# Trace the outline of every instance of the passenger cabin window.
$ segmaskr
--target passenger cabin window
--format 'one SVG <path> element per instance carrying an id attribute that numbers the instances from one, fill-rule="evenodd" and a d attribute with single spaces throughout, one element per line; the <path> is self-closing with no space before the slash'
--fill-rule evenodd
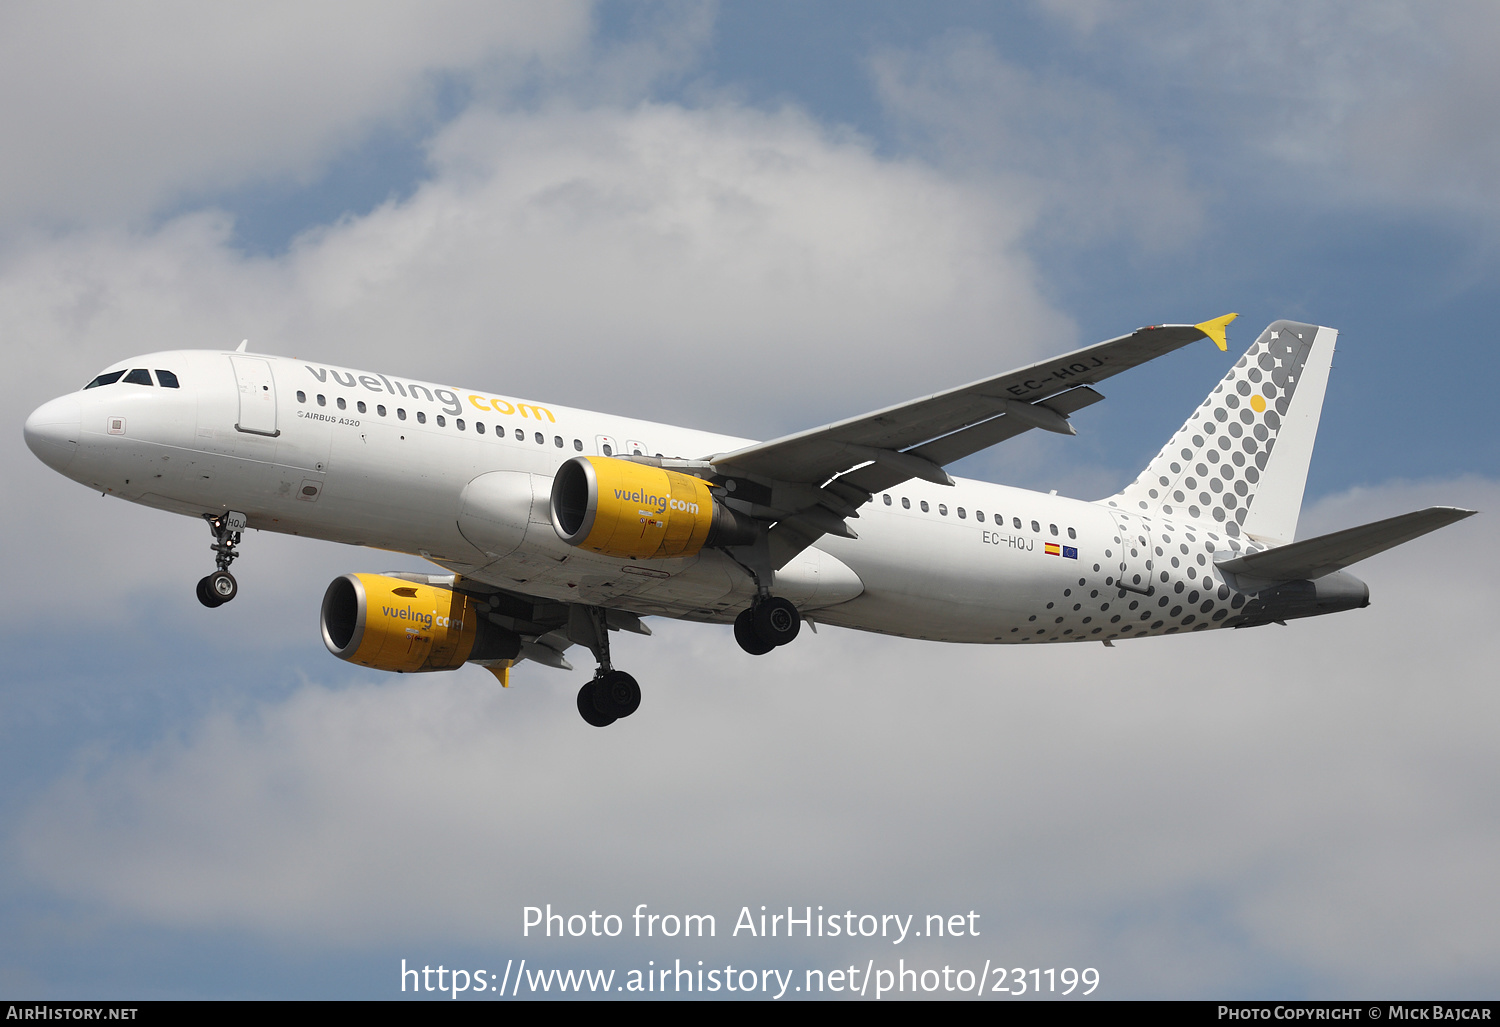
<path id="1" fill-rule="evenodd" d="M 145 369 L 133 369 L 123 378 L 124 382 L 132 384 L 150 386 L 153 384 L 149 372 Z"/>
<path id="2" fill-rule="evenodd" d="M 405 420 L 407 415 L 404 408 L 397 408 L 397 416 L 399 420 Z"/>
<path id="3" fill-rule="evenodd" d="M 1049 524 L 1050 532 L 1053 536 L 1057 536 L 1059 533 L 1057 525 L 1053 524 Z"/>
<path id="4" fill-rule="evenodd" d="M 1076 533 L 1074 528 L 1068 526 L 1067 531 L 1068 537 L 1071 539 L 1076 539 Z"/>
<path id="5" fill-rule="evenodd" d="M 1040 533 L 1040 523 L 1034 520 L 1031 523 L 1032 530 L 1036 533 Z"/>
<path id="6" fill-rule="evenodd" d="M 422 424 L 426 424 L 426 417 L 425 412 L 419 410 L 416 414 L 417 423 Z M 360 403 L 361 409 L 363 409 L 363 404 Z"/>
<path id="7" fill-rule="evenodd" d="M 455 418 L 455 426 L 460 431 L 464 431 L 466 428 L 465 420 L 461 418 Z"/>
<path id="8" fill-rule="evenodd" d="M 980 522 L 985 522 L 985 515 L 983 511 L 975 510 L 975 518 Z"/>
<path id="9" fill-rule="evenodd" d="M 539 432 L 534 434 L 534 437 L 536 444 L 541 445 L 545 444 L 545 439 L 543 434 Z"/>
<path id="10" fill-rule="evenodd" d="M 930 511 L 929 505 L 927 501 L 920 501 L 920 505 L 922 512 L 926 513 Z"/>
<path id="11" fill-rule="evenodd" d="M 155 372 L 159 385 L 165 388 L 180 388 L 179 381 L 175 373 L 166 370 L 156 369 Z"/>
<path id="12" fill-rule="evenodd" d="M 440 414 L 436 416 L 436 424 L 440 427 L 446 427 L 446 419 L 444 415 Z"/>
<path id="13" fill-rule="evenodd" d="M 475 428 L 476 432 L 480 434 L 484 434 L 486 429 L 484 422 L 475 422 Z"/>
<path id="14" fill-rule="evenodd" d="M 382 404 L 376 406 L 377 414 L 382 417 L 386 416 L 387 412 L 386 407 Z"/>
<path id="15" fill-rule="evenodd" d="M 888 506 L 892 505 L 892 500 L 890 494 L 883 494 L 883 500 L 884 504 Z"/>
<path id="16" fill-rule="evenodd" d="M 939 504 L 938 509 L 939 514 L 943 516 L 947 516 L 948 510 L 945 504 Z"/>
<path id="17" fill-rule="evenodd" d="M 89 389 L 103 386 L 113 384 L 118 381 L 125 372 L 122 370 L 99 375 L 84 388 Z"/>
<path id="18" fill-rule="evenodd" d="M 322 394 L 318 394 L 316 397 L 317 404 L 321 407 L 322 406 L 326 406 L 326 397 Z"/>
<path id="19" fill-rule="evenodd" d="M 966 519 L 966 512 L 964 507 L 958 507 L 956 511 L 957 515 L 960 519 Z"/>
<path id="20" fill-rule="evenodd" d="M 581 439 L 573 439 L 573 447 L 577 452 L 581 452 L 583 447 Z"/>
<path id="21" fill-rule="evenodd" d="M 361 400 L 356 402 L 356 406 L 359 413 L 367 413 L 367 404 Z"/>
<path id="22" fill-rule="evenodd" d="M 338 397 L 336 400 L 336 404 L 338 409 L 343 410 L 347 408 L 346 400 L 342 397 Z"/>
<path id="23" fill-rule="evenodd" d="M 1022 523 L 1019 517 L 1013 517 L 1012 521 L 1014 529 L 1018 530 L 1022 529 Z"/>
<path id="24" fill-rule="evenodd" d="M 522 429 L 517 428 L 514 432 L 515 441 L 525 441 L 525 435 Z M 605 455 L 609 455 L 607 451 Z"/>
<path id="25" fill-rule="evenodd" d="M 564 445 L 564 441 L 562 437 L 559 436 L 554 438 L 554 443 L 556 448 L 563 448 Z"/>
<path id="26" fill-rule="evenodd" d="M 612 456 L 612 448 L 610 444 L 606 443 L 603 447 L 603 451 L 605 456 Z"/>
<path id="27" fill-rule="evenodd" d="M 902 497 L 901 502 L 903 509 L 910 509 L 910 500 L 906 497 Z"/>

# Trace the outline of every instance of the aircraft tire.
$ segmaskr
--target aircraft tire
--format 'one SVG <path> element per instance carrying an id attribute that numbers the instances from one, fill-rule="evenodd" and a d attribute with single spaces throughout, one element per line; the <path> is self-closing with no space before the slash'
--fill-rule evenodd
<path id="1" fill-rule="evenodd" d="M 768 597 L 753 608 L 752 621 L 755 632 L 761 640 L 774 647 L 788 644 L 796 638 L 800 630 L 801 618 L 799 613 L 790 601 L 779 597 Z"/>
<path id="2" fill-rule="evenodd" d="M 635 679 L 623 671 L 612 671 L 591 682 L 592 700 L 596 711 L 612 720 L 630 716 L 639 708 L 641 700 L 641 690 Z"/>
<path id="3" fill-rule="evenodd" d="M 755 627 L 753 609 L 746 609 L 737 616 L 734 623 L 734 634 L 737 642 L 744 651 L 751 655 L 757 656 L 767 654 L 774 648 L 772 644 L 765 642 L 760 636 Z"/>
<path id="4" fill-rule="evenodd" d="M 615 716 L 602 713 L 597 709 L 594 698 L 594 689 L 595 681 L 591 680 L 583 685 L 579 691 L 577 698 L 577 705 L 578 711 L 586 723 L 595 727 L 607 727 L 617 719 Z"/>
<path id="5" fill-rule="evenodd" d="M 196 594 L 201 604 L 210 609 L 218 608 L 223 602 L 210 588 L 211 575 L 199 580 L 196 587 Z"/>

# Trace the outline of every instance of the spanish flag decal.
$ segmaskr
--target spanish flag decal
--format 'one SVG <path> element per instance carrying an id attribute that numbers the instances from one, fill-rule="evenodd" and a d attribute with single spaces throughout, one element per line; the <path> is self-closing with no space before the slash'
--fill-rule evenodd
<path id="1" fill-rule="evenodd" d="M 1046 555 L 1051 555 L 1056 556 L 1061 555 L 1060 545 L 1053 543 L 1045 543 L 1044 548 Z"/>

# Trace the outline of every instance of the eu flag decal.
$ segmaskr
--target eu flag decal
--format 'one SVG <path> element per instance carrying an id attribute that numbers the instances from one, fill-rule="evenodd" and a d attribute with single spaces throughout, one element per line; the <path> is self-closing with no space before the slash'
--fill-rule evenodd
<path id="1" fill-rule="evenodd" d="M 1062 546 L 1062 555 L 1064 558 L 1076 560 L 1078 557 L 1077 549 L 1074 547 Z"/>

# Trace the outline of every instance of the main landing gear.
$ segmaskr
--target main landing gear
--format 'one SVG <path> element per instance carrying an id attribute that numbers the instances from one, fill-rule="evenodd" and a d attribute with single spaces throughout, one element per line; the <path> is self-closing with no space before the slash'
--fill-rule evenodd
<path id="1" fill-rule="evenodd" d="M 585 722 L 596 727 L 606 727 L 621 718 L 630 716 L 638 709 L 641 701 L 641 690 L 635 679 L 623 671 L 605 669 L 601 666 L 595 677 L 580 689 L 577 699 L 578 710 Z"/>
<path id="2" fill-rule="evenodd" d="M 766 596 L 760 598 L 750 607 L 740 613 L 734 623 L 735 638 L 742 649 L 752 655 L 763 655 L 794 640 L 800 631 L 801 617 L 794 605 L 784 598 Z"/>
<path id="3" fill-rule="evenodd" d="M 237 594 L 237 583 L 228 568 L 237 555 L 235 548 L 239 543 L 247 521 L 246 515 L 236 511 L 229 511 L 221 515 L 203 514 L 216 541 L 211 548 L 216 554 L 217 571 L 200 579 L 197 585 L 197 597 L 205 607 L 216 608 L 234 599 Z"/>
<path id="4" fill-rule="evenodd" d="M 636 712 L 641 702 L 641 690 L 635 679 L 627 673 L 613 669 L 610 660 L 607 615 L 603 608 L 577 605 L 572 608 L 569 626 L 569 637 L 591 649 L 599 663 L 594 678 L 582 686 L 577 695 L 577 708 L 584 721 L 593 727 L 605 727 Z"/>

